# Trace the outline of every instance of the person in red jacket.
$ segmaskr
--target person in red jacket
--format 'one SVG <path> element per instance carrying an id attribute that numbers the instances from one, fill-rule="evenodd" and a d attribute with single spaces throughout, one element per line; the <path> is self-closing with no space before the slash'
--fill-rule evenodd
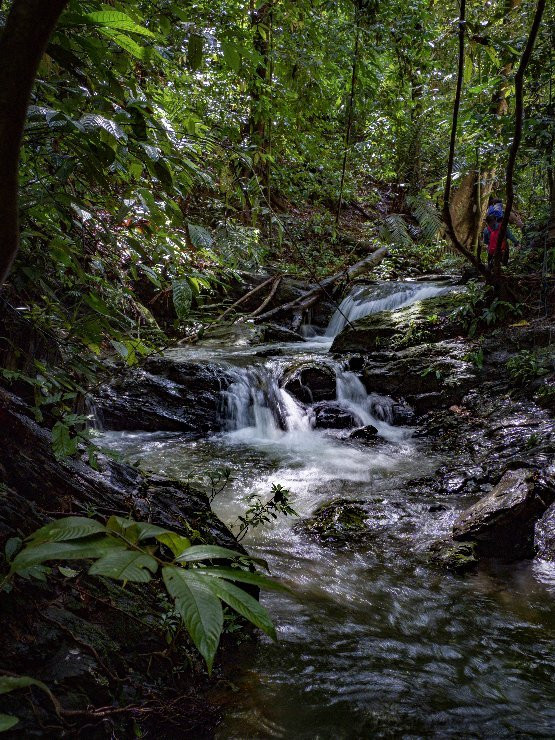
<path id="1" fill-rule="evenodd" d="M 483 241 L 487 248 L 488 256 L 488 266 L 490 270 L 493 268 L 495 254 L 497 247 L 498 239 L 500 228 L 500 222 L 494 214 L 491 214 L 486 217 L 486 227 L 483 233 Z M 512 242 L 517 248 L 520 246 L 517 239 L 508 227 L 506 236 L 501 246 L 502 264 L 507 266 L 509 257 L 509 250 L 507 240 Z"/>

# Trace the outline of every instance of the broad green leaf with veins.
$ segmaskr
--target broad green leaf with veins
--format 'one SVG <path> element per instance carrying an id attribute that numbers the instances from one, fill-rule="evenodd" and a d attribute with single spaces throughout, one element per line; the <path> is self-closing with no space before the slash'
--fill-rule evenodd
<path id="1" fill-rule="evenodd" d="M 98 521 L 83 517 L 72 516 L 56 520 L 46 525 L 33 533 L 29 539 L 30 543 L 34 545 L 46 542 L 57 542 L 82 538 L 92 535 L 103 533 L 106 531 L 106 527 Z"/>
<path id="2" fill-rule="evenodd" d="M 99 558 L 89 569 L 89 574 L 94 575 L 100 575 L 124 581 L 141 582 L 148 582 L 156 572 L 158 567 L 157 561 L 152 557 L 144 553 L 125 550 L 111 552 Z"/>
<path id="3" fill-rule="evenodd" d="M 223 611 L 219 597 L 210 589 L 209 580 L 194 572 L 175 567 L 168 566 L 163 568 L 163 577 L 168 591 L 175 601 L 176 608 L 183 620 L 196 647 L 205 659 L 209 672 L 211 671 L 223 627 Z"/>

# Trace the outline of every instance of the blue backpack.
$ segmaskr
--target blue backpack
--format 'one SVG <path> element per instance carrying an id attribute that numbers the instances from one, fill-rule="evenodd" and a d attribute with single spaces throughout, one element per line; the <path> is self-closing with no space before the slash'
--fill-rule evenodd
<path id="1" fill-rule="evenodd" d="M 504 213 L 504 211 L 502 203 L 497 203 L 488 207 L 487 212 L 487 216 L 493 215 L 497 220 L 502 220 Z"/>

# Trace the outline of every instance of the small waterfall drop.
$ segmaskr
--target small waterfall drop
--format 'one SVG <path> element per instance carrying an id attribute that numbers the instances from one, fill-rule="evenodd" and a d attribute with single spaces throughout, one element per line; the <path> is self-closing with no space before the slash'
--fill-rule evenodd
<path id="1" fill-rule="evenodd" d="M 275 442 L 294 442 L 305 447 L 318 447 L 321 439 L 321 431 L 314 428 L 315 418 L 311 405 L 305 405 L 279 385 L 280 368 L 270 363 L 263 366 L 244 368 L 235 368 L 235 380 L 222 394 L 222 428 L 231 438 L 246 442 L 270 443 Z M 390 441 L 400 441 L 408 435 L 405 428 L 393 426 L 392 399 L 368 392 L 356 374 L 343 368 L 340 363 L 332 363 L 336 373 L 336 403 L 350 411 L 360 426 L 372 425 L 376 427 L 380 436 Z"/>
<path id="2" fill-rule="evenodd" d="M 259 438 L 272 439 L 279 438 L 286 426 L 286 407 L 283 402 L 283 395 L 276 378 L 269 368 L 265 367 L 234 368 L 235 379 L 223 394 L 222 414 L 223 420 L 223 428 L 227 431 L 231 432 L 244 429 L 253 429 Z"/>
<path id="3" fill-rule="evenodd" d="M 363 285 L 355 286 L 349 294 L 342 302 L 331 318 L 325 334 L 328 338 L 334 337 L 341 332 L 347 323 L 381 311 L 398 309 L 409 305 L 419 300 L 436 296 L 451 290 L 451 286 L 431 284 L 389 282 L 376 285 Z"/>
<path id="4" fill-rule="evenodd" d="M 407 432 L 405 428 L 392 426 L 393 415 L 392 410 L 393 403 L 392 399 L 368 392 L 356 374 L 350 371 L 340 370 L 337 374 L 337 400 L 359 418 L 362 426 L 371 425 L 378 429 L 378 434 L 388 440 L 398 442 L 407 437 Z"/>

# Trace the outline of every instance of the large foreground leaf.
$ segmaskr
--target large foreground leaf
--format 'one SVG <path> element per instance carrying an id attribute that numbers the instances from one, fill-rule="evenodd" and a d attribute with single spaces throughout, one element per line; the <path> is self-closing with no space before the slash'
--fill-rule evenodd
<path id="1" fill-rule="evenodd" d="M 212 545 L 196 545 L 189 548 L 175 560 L 179 562 L 190 562 L 211 559 L 231 559 L 244 558 L 256 562 L 259 560 L 252 557 L 224 547 Z"/>
<path id="2" fill-rule="evenodd" d="M 229 582 L 218 578 L 209 577 L 207 581 L 214 594 L 253 624 L 262 630 L 273 639 L 277 639 L 275 629 L 267 611 L 258 601 L 241 589 Z"/>
<path id="3" fill-rule="evenodd" d="M 64 560 L 98 558 L 116 549 L 125 549 L 125 544 L 112 538 L 102 537 L 104 538 L 74 542 L 54 542 L 39 544 L 35 546 L 24 548 L 14 559 L 12 563 L 12 571 L 15 572 L 51 560 Z"/>
<path id="4" fill-rule="evenodd" d="M 20 721 L 17 717 L 10 715 L 0 714 L 0 732 L 4 732 L 10 729 L 16 725 Z"/>
<path id="5" fill-rule="evenodd" d="M 163 577 L 168 591 L 175 601 L 176 608 L 181 616 L 194 643 L 206 662 L 209 672 L 211 671 L 215 654 L 218 646 L 223 626 L 223 610 L 219 599 L 209 585 L 210 579 L 201 577 L 193 571 L 188 571 L 178 567 L 168 566 L 163 569 Z"/>
<path id="6" fill-rule="evenodd" d="M 104 532 L 106 529 L 103 524 L 95 520 L 86 517 L 70 516 L 52 522 L 42 527 L 32 534 L 29 539 L 32 544 L 39 544 L 45 542 L 56 542 L 77 539 Z"/>
<path id="7" fill-rule="evenodd" d="M 141 552 L 125 550 L 119 551 L 116 550 L 105 555 L 100 558 L 93 564 L 89 570 L 89 574 L 94 575 L 100 575 L 124 581 L 141 582 L 147 582 L 151 580 L 151 575 L 156 573 L 158 566 L 157 561 L 151 556 Z"/>
<path id="8" fill-rule="evenodd" d="M 113 515 L 107 522 L 107 528 L 111 531 L 118 533 L 122 535 L 133 542 L 151 538 L 157 538 L 158 536 L 170 533 L 168 529 L 146 522 L 137 522 L 133 520 Z"/>
<path id="9" fill-rule="evenodd" d="M 239 568 L 211 567 L 204 567 L 201 571 L 203 575 L 211 576 L 244 583 L 255 585 L 265 589 L 288 592 L 289 590 L 285 585 L 262 574 L 238 569 Z"/>
<path id="10" fill-rule="evenodd" d="M 10 676 L 0 675 L 0 694 L 8 693 L 14 690 L 35 686 L 43 690 L 50 696 L 52 696 L 50 691 L 44 683 L 38 680 L 28 676 Z M 0 732 L 5 732 L 15 726 L 20 721 L 17 717 L 10 715 L 0 713 Z"/>
<path id="11" fill-rule="evenodd" d="M 14 690 L 31 686 L 36 686 L 40 688 L 45 692 L 50 693 L 49 689 L 43 682 L 28 676 L 12 676 L 0 675 L 0 694 L 8 693 Z"/>

